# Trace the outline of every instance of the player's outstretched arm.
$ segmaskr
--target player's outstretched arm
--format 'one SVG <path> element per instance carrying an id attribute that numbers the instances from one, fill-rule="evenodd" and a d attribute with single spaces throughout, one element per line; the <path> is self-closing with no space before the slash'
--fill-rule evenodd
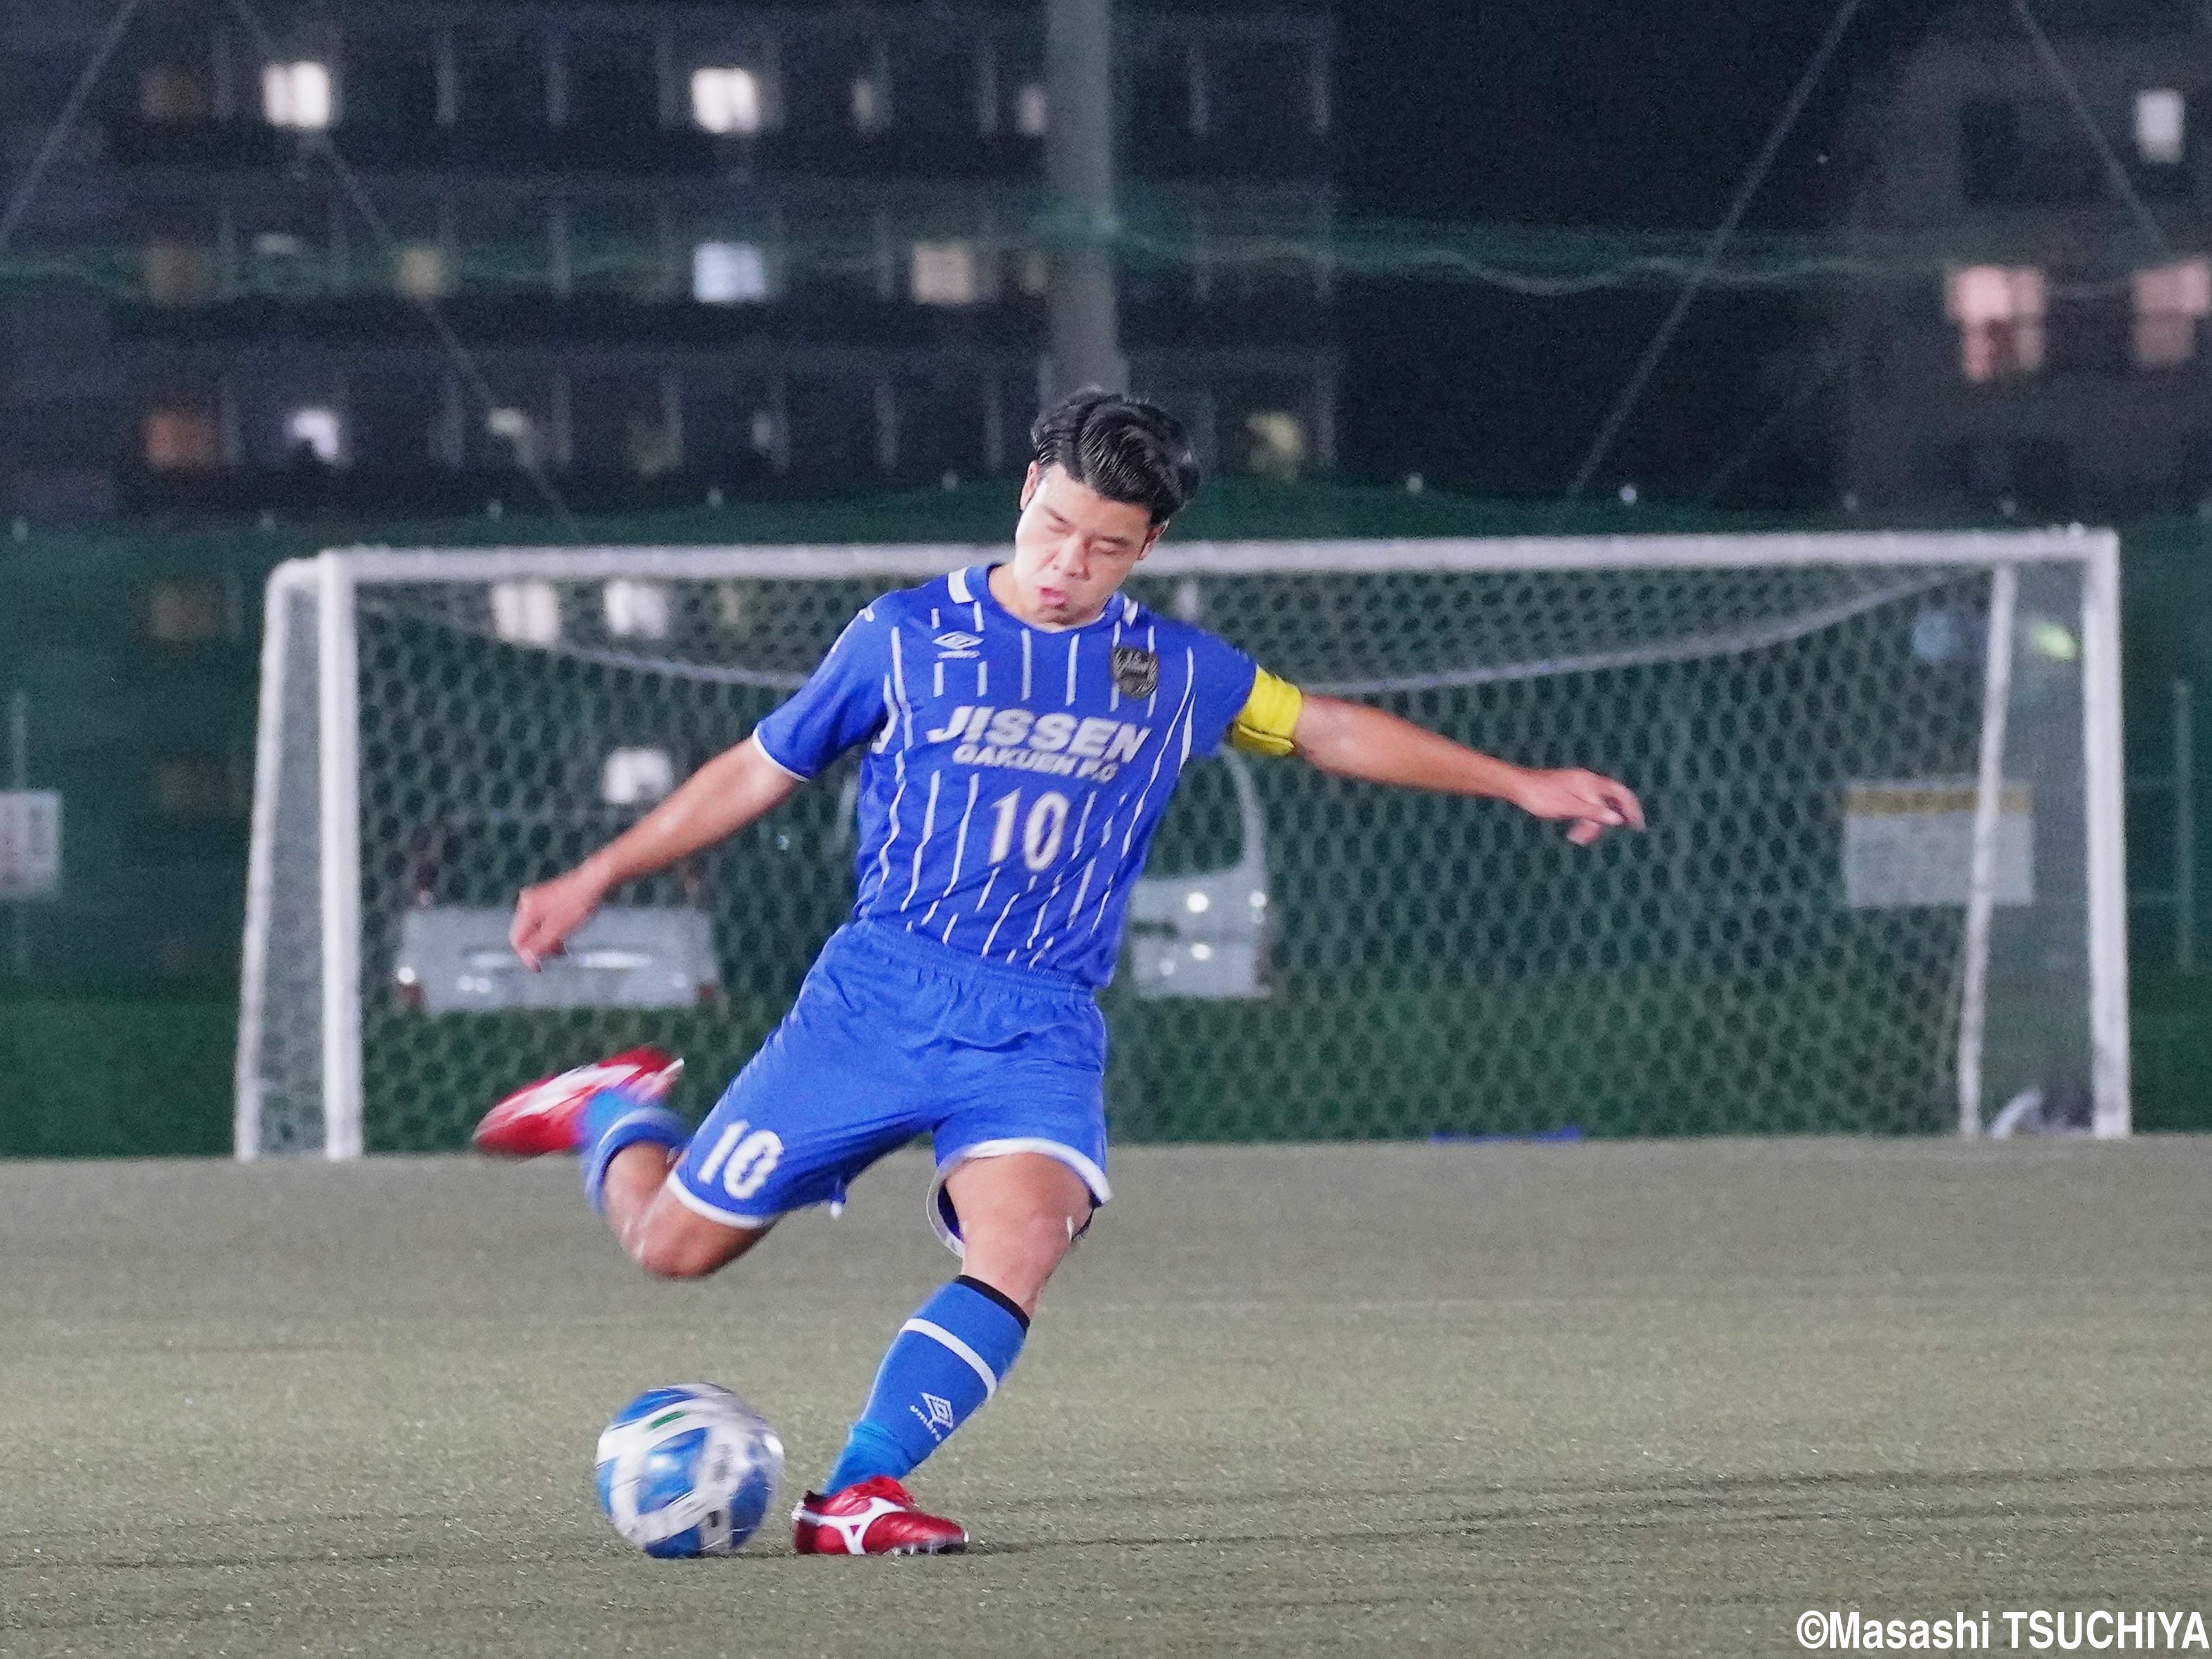
<path id="1" fill-rule="evenodd" d="M 1380 709 L 1337 699 L 1308 695 L 1299 710 L 1293 738 L 1294 751 L 1323 773 L 1437 792 L 1503 799 L 1542 819 L 1571 821 L 1567 837 L 1578 845 L 1589 845 L 1608 827 L 1644 828 L 1642 809 L 1633 792 L 1617 781 L 1581 769 L 1530 769 L 1479 752 Z"/>
<path id="2" fill-rule="evenodd" d="M 609 891 L 624 882 L 661 869 L 719 842 L 765 815 L 796 791 L 799 781 L 769 760 L 757 744 L 750 738 L 710 761 L 629 829 L 569 872 L 520 892 L 510 932 L 510 944 L 522 961 L 533 970 L 591 915 Z"/>

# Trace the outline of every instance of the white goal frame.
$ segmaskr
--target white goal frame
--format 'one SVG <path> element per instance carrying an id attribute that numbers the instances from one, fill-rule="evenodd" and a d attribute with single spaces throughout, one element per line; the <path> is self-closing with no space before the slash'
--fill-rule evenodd
<path id="1" fill-rule="evenodd" d="M 1959 1132 L 1970 1137 L 1982 1133 L 1982 1050 L 2015 590 L 2022 566 L 2067 565 L 2079 568 L 2093 1127 L 2099 1139 L 2130 1133 L 2118 534 L 2076 527 L 2012 532 L 1928 532 L 1175 543 L 1149 557 L 1146 575 L 1743 569 L 1796 566 L 1982 566 L 1992 571 L 1981 749 L 1975 796 L 1958 1046 Z M 964 544 L 864 546 L 616 547 L 459 550 L 334 550 L 278 566 L 268 580 L 244 937 L 234 1122 L 237 1158 L 260 1156 L 260 1054 L 270 963 L 278 770 L 285 741 L 288 613 L 304 599 L 315 611 L 323 1155 L 356 1159 L 363 1152 L 357 594 L 366 586 L 537 578 L 554 580 L 775 578 L 921 580 L 988 558 L 996 550 Z"/>

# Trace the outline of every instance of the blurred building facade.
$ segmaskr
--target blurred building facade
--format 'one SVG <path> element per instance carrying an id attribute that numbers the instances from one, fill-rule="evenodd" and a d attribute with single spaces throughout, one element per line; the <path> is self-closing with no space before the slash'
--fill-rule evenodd
<path id="1" fill-rule="evenodd" d="M 2212 300 L 2212 12 L 2190 0 L 2040 0 L 2035 8 L 2064 71 L 2055 73 L 2004 0 L 1987 0 L 1952 13 L 1861 115 L 1862 170 L 1851 220 L 1864 258 L 1917 273 L 1878 283 L 1856 301 L 1844 325 L 1841 487 L 1867 507 L 2102 516 L 2192 507 L 2212 494 L 2212 366 L 2203 326 Z M 2102 140 L 2101 154 L 2074 101 L 2076 93 Z"/>
<path id="2" fill-rule="evenodd" d="M 5 253 L 16 278 L 0 286 L 0 507 L 34 522 L 175 508 L 481 509 L 488 498 L 528 503 L 538 477 L 576 507 L 991 474 L 1019 466 L 1042 383 L 1054 229 L 1045 190 L 1044 13 L 1038 4 L 584 3 L 582 0 L 328 0 L 319 5 L 149 0 L 133 20 Z M 1121 337 L 1133 385 L 1180 410 L 1214 466 L 1325 467 L 1333 459 L 1336 374 L 1326 261 L 1245 252 L 1301 225 L 1321 248 L 1331 214 L 1329 20 L 1300 0 L 1248 11 L 1121 6 L 1117 21 Z M 3 0 L 5 180 L 19 184 L 114 11 L 89 0 Z"/>
<path id="3" fill-rule="evenodd" d="M 973 490 L 940 498 L 939 482 L 1017 473 L 1044 375 L 1054 227 L 1046 193 L 1045 13 L 1036 3 L 580 3 L 567 0 L 143 0 L 0 252 L 0 688 L 26 738 L 28 784 L 64 796 L 62 891 L 0 916 L 0 981 L 218 983 L 234 969 L 252 768 L 261 580 L 276 558 L 321 545 L 317 520 L 473 515 L 485 535 L 489 503 L 547 524 L 548 490 L 577 513 L 690 507 L 688 537 L 809 534 L 777 497 L 871 498 L 924 483 L 928 522 L 995 534 L 1000 494 L 981 529 Z M 1144 7 L 1117 4 L 1121 342 L 1133 383 L 1185 416 L 1212 467 L 1282 472 L 1330 462 L 1337 371 L 1327 264 L 1252 252 L 1303 224 L 1322 248 L 1333 210 L 1330 24 L 1318 5 Z M 0 205 L 15 198 L 118 11 L 114 0 L 0 0 Z M 847 541 L 875 520 L 817 518 Z M 659 514 L 597 529 L 635 540 Z"/>

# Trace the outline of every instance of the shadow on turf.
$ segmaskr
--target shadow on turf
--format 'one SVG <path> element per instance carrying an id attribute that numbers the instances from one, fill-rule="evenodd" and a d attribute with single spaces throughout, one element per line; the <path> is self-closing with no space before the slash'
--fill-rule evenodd
<path id="1" fill-rule="evenodd" d="M 1391 1492 L 1394 1509 L 1434 1502 L 1438 1512 L 1398 1525 L 1159 1529 L 978 1541 L 967 1553 L 978 1557 L 1042 1555 L 1097 1548 L 1388 1543 L 1520 1532 L 1551 1525 L 1588 1530 L 1771 1526 L 1777 1523 L 2114 1521 L 2138 1517 L 2198 1518 L 2212 1508 L 2212 1464 L 2012 1471 L 1888 1470 L 1810 1472 L 1792 1475 L 1666 1476 L 1638 1482 L 1571 1482 L 1492 1486 L 1488 1507 L 1471 1507 L 1464 1487 L 1432 1486 Z M 329 1549 L 275 1553 L 255 1550 L 75 1557 L 54 1550 L 52 1536 L 41 1566 L 77 1569 L 230 1569 L 319 1564 L 331 1558 Z M 1181 1492 L 1116 1494 L 1111 1502 L 1152 1515 L 1217 1506 L 1218 1499 L 1194 1504 Z M 351 1565 L 420 1563 L 457 1557 L 450 1539 L 442 1548 L 347 1553 Z M 1329 1495 L 1280 1486 L 1239 1492 L 1237 1506 L 1291 1509 Z M 2184 1487 L 2169 1497 L 2053 1498 L 2070 1488 L 2154 1485 Z M 1056 1514 L 1060 1505 L 1042 1498 L 991 1505 L 991 1515 L 1010 1520 Z M 607 1540 L 598 1546 L 550 1552 L 547 1559 L 599 1559 L 620 1552 Z M 513 1546 L 487 1538 L 486 1553 L 511 1560 Z M 772 1543 L 746 1552 L 757 1559 L 788 1554 Z M 451 1521 L 443 1512 L 413 1519 Z M 363 1516 L 364 1526 L 392 1518 Z"/>
<path id="2" fill-rule="evenodd" d="M 1794 1475 L 1672 1476 L 1632 1483 L 1586 1482 L 1492 1487 L 1497 1507 L 1481 1510 L 1455 1509 L 1405 1526 L 1152 1532 L 977 1543 L 970 1554 L 1018 1555 L 1095 1547 L 1410 1541 L 1558 1523 L 1589 1528 L 1693 1525 L 1698 1528 L 1835 1521 L 2113 1520 L 2149 1516 L 2199 1517 L 2212 1505 L 2212 1464 L 2074 1469 L 1996 1471 L 1892 1470 L 1809 1472 Z M 2023 1498 L 2106 1483 L 2154 1484 L 2205 1488 L 2160 1498 L 2023 1502 Z M 1294 1506 L 1315 1499 L 1314 1491 L 1280 1488 L 1240 1492 L 1239 1504 Z M 1393 1494 L 1394 1503 L 1466 1499 L 1463 1488 L 1431 1487 Z M 1177 1503 L 1176 1495 L 1155 1493 L 1121 1499 L 1154 1512 Z M 1056 1509 L 1046 1499 L 1001 1505 L 1001 1514 Z"/>

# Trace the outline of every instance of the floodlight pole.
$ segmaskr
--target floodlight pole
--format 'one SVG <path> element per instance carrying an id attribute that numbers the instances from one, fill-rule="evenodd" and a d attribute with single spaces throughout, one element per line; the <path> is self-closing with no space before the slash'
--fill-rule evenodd
<path id="1" fill-rule="evenodd" d="M 1091 384 L 1121 392 L 1128 388 L 1127 364 L 1120 349 L 1113 244 L 1119 226 L 1115 208 L 1113 110 L 1113 27 L 1111 0 L 1047 0 L 1045 58 L 1048 120 L 1045 150 L 1052 247 L 1048 299 L 1050 345 L 1042 390 L 1048 403 Z"/>

